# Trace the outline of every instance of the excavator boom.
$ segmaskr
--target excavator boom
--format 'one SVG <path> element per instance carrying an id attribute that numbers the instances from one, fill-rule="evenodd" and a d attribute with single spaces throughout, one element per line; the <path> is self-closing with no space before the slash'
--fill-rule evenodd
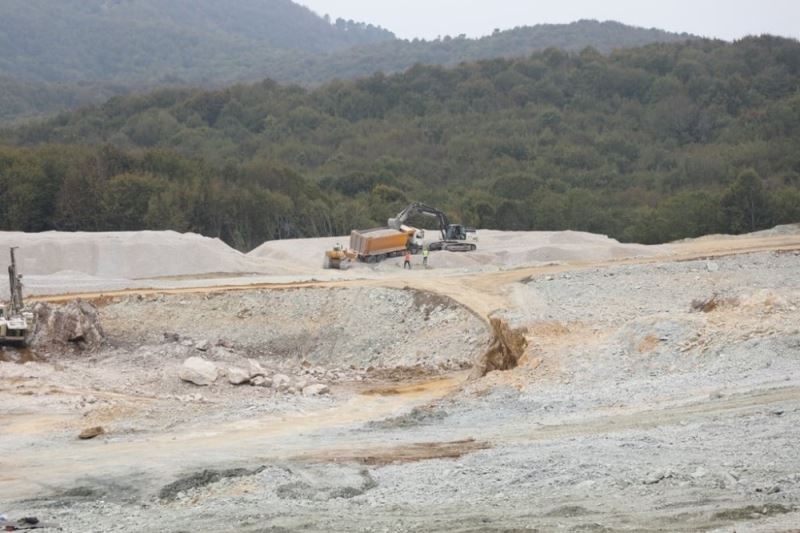
<path id="1" fill-rule="evenodd" d="M 395 229 L 400 230 L 405 223 L 413 216 L 419 214 L 436 218 L 438 220 L 443 239 L 447 240 L 447 228 L 451 226 L 445 213 L 440 210 L 429 206 L 420 202 L 414 202 L 408 206 L 395 217 L 388 219 L 388 227 Z"/>
<path id="2" fill-rule="evenodd" d="M 387 225 L 391 228 L 399 230 L 404 227 L 406 222 L 412 217 L 416 215 L 423 215 L 433 217 L 437 219 L 439 224 L 439 229 L 441 233 L 441 241 L 436 242 L 429 244 L 429 249 L 434 250 L 465 251 L 473 251 L 477 248 L 476 244 L 469 242 L 464 242 L 469 240 L 469 234 L 474 234 L 474 230 L 469 231 L 463 225 L 450 223 L 445 213 L 440 210 L 420 202 L 414 202 L 401 211 L 396 217 L 388 219 Z"/>

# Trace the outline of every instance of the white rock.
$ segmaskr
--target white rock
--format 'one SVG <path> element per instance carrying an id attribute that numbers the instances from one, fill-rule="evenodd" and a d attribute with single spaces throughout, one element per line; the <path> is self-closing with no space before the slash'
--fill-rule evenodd
<path id="1" fill-rule="evenodd" d="M 709 260 L 706 264 L 707 270 L 710 272 L 715 272 L 719 271 L 719 266 L 717 263 L 710 261 Z"/>
<path id="2" fill-rule="evenodd" d="M 205 360 L 199 357 L 190 357 L 184 361 L 183 365 L 180 370 L 179 375 L 180 379 L 202 386 L 206 386 L 215 382 L 218 376 L 218 370 L 214 363 Z"/>
<path id="3" fill-rule="evenodd" d="M 272 378 L 273 387 L 277 389 L 284 389 L 288 388 L 291 381 L 287 375 L 281 374 L 275 374 Z"/>
<path id="4" fill-rule="evenodd" d="M 206 351 L 210 348 L 210 344 L 208 340 L 202 340 L 197 343 L 196 343 L 195 347 L 197 350 L 205 352 Z"/>
<path id="5" fill-rule="evenodd" d="M 307 386 L 302 389 L 303 396 L 317 396 L 329 393 L 329 387 L 324 384 L 313 384 Z"/>
<path id="6" fill-rule="evenodd" d="M 257 377 L 251 378 L 250 383 L 254 386 L 258 386 L 268 388 L 272 386 L 272 380 L 263 376 L 255 376 Z"/>
<path id="7" fill-rule="evenodd" d="M 248 367 L 250 378 L 261 376 L 266 376 L 266 370 L 261 366 L 259 362 L 254 359 L 248 359 Z"/>
<path id="8" fill-rule="evenodd" d="M 249 372 L 237 367 L 230 367 L 227 371 L 228 380 L 231 384 L 236 385 L 240 385 L 246 383 L 250 380 L 250 376 Z"/>

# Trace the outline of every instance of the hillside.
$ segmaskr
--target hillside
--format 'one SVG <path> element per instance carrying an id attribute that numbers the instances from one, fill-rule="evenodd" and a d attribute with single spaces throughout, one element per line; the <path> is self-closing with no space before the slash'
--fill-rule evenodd
<path id="1" fill-rule="evenodd" d="M 8 0 L 0 4 L 0 49 L 5 50 L 0 62 L 0 74 L 21 79 L 40 81 L 116 81 L 121 82 L 220 81 L 241 77 L 277 51 L 290 50 L 320 53 L 395 37 L 388 31 L 364 24 L 342 21 L 332 24 L 307 9 L 288 0 L 238 0 L 222 3 L 210 0 Z"/>
<path id="2" fill-rule="evenodd" d="M 504 31 L 497 31 L 491 35 L 473 39 L 464 36 L 450 37 L 429 41 L 423 40 L 389 40 L 361 45 L 327 54 L 305 54 L 299 58 L 294 54 L 275 55 L 263 64 L 261 76 L 280 82 L 314 86 L 335 79 L 352 79 L 380 72 L 387 74 L 401 72 L 416 64 L 454 66 L 461 62 L 485 59 L 523 57 L 548 48 L 557 48 L 564 51 L 577 52 L 590 47 L 606 55 L 615 50 L 657 43 L 681 42 L 695 37 L 687 34 L 677 34 L 655 29 L 638 28 L 611 21 L 582 20 L 568 24 L 548 24 L 520 27 Z"/>
<path id="3" fill-rule="evenodd" d="M 274 79 L 281 82 L 318 84 L 336 77 L 348 78 L 404 69 L 416 63 L 445 64 L 484 58 L 521 56 L 550 47 L 575 51 L 591 46 L 602 52 L 657 42 L 684 40 L 690 36 L 626 26 L 611 22 L 582 21 L 567 25 L 546 25 L 518 28 L 478 39 L 454 38 L 432 41 L 398 41 L 391 32 L 371 25 L 338 19 L 333 22 L 289 0 L 236 0 L 224 3 L 205 0 L 9 0 L 0 4 L 0 76 L 39 82 L 109 82 L 158 85 L 184 83 L 211 85 L 240 80 Z"/>
<path id="4" fill-rule="evenodd" d="M 208 0 L 193 2 L 186 0 L 87 0 L 10 0 L 0 4 L 0 77 L 3 91 L 0 100 L 0 122 L 46 114 L 83 105 L 104 102 L 109 96 L 154 88 L 196 86 L 215 88 L 235 82 L 266 79 L 312 86 L 333 80 L 358 78 L 377 72 L 400 72 L 417 63 L 450 65 L 483 58 L 525 56 L 552 46 L 574 52 L 590 46 L 606 54 L 618 48 L 684 40 L 691 36 L 628 26 L 612 22 L 582 21 L 566 25 L 544 25 L 516 28 L 479 39 L 449 38 L 434 41 L 396 40 L 391 32 L 369 24 L 324 18 L 288 0 L 239 0 L 222 4 Z"/>
<path id="5" fill-rule="evenodd" d="M 61 111 L 78 108 L 105 101 L 112 97 L 127 94 L 133 91 L 131 87 L 99 82 L 73 83 L 47 83 L 26 81 L 10 78 L 0 77 L 0 124 L 9 124 L 16 120 L 21 121 L 27 118 L 32 117 L 51 115 Z"/>
<path id="6" fill-rule="evenodd" d="M 115 98 L 102 106 L 62 115 L 53 120 L 7 132 L 0 160 L 0 186 L 11 201 L 0 204 L 0 228 L 33 231 L 55 228 L 68 230 L 173 229 L 219 237 L 244 250 L 271 238 L 346 234 L 351 228 L 379 225 L 410 201 L 419 199 L 448 210 L 452 218 L 477 227 L 513 230 L 579 230 L 607 234 L 622 240 L 651 243 L 710 233 L 737 233 L 800 220 L 800 42 L 763 36 L 735 42 L 694 41 L 624 50 L 605 56 L 589 49 L 575 55 L 552 49 L 523 58 L 464 63 L 454 68 L 418 65 L 401 74 L 336 82 L 312 90 L 266 82 L 215 91 L 163 90 L 143 96 Z"/>

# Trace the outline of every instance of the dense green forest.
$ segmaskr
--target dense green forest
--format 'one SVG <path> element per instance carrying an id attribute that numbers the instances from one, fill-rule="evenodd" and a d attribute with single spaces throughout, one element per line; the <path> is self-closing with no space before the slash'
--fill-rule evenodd
<path id="1" fill-rule="evenodd" d="M 717 232 L 742 232 L 800 220 L 800 42 L 766 36 L 730 43 L 700 40 L 615 51 L 609 57 L 589 48 L 573 54 L 552 48 L 525 58 L 484 60 L 449 68 L 418 65 L 401 74 L 334 82 L 312 90 L 267 81 L 213 91 L 164 89 L 144 96 L 112 98 L 108 103 L 5 132 L 5 148 L 0 148 L 0 228 L 29 231 L 64 230 L 171 229 L 215 235 L 244 250 L 267 239 L 348 233 L 351 228 L 380 225 L 409 201 L 418 200 L 445 208 L 453 219 L 478 227 L 517 230 L 586 230 L 634 241 L 652 243 Z"/>
<path id="2" fill-rule="evenodd" d="M 576 52 L 589 45 L 605 54 L 617 48 L 683 40 L 691 36 L 631 27 L 612 22 L 581 21 L 570 25 L 545 25 L 509 30 L 478 39 L 459 37 L 428 41 L 396 39 L 390 31 L 364 23 L 321 16 L 288 0 L 105 0 L 5 0 L 0 7 L 0 121 L 37 116 L 90 103 L 101 103 L 110 96 L 156 88 L 195 86 L 213 88 L 268 78 L 280 82 L 314 86 L 336 79 L 352 79 L 378 72 L 399 72 L 417 63 L 454 65 L 462 61 L 500 57 L 520 57 L 552 46 Z"/>
<path id="3" fill-rule="evenodd" d="M 570 25 L 543 25 L 506 31 L 479 39 L 449 38 L 430 41 L 397 39 L 390 31 L 365 23 L 323 17 L 289 0 L 63 0 L 5 0 L 0 6 L 0 76 L 29 81 L 52 82 L 112 82 L 124 84 L 217 83 L 268 78 L 289 83 L 320 83 L 338 77 L 366 76 L 378 71 L 401 71 L 416 63 L 453 64 L 465 60 L 525 55 L 552 46 L 575 52 L 589 45 L 604 53 L 618 48 L 686 39 L 690 37 L 652 29 L 635 28 L 612 22 L 581 21 Z"/>
<path id="4" fill-rule="evenodd" d="M 341 20 L 332 22 L 289 0 L 231 0 L 224 2 L 213 0 L 4 0 L 0 5 L 0 74 L 24 80 L 65 82 L 98 81 L 137 82 L 181 78 L 187 81 L 199 81 L 210 78 L 222 81 L 237 76 L 235 72 L 251 72 L 274 51 L 286 50 L 325 53 L 362 44 L 395 39 L 391 32 L 371 25 Z"/>
<path id="5" fill-rule="evenodd" d="M 133 89 L 132 87 L 98 82 L 86 83 L 46 83 L 23 81 L 10 78 L 0 77 L 0 124 L 11 124 L 15 121 L 22 123 L 26 118 L 57 114 L 61 111 L 78 108 L 105 101 L 114 96 L 129 94 Z"/>

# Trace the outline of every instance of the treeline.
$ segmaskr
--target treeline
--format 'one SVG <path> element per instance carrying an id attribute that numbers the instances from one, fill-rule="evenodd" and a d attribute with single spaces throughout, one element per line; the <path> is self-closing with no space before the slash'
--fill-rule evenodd
<path id="1" fill-rule="evenodd" d="M 111 97 L 130 93 L 132 88 L 123 86 L 100 83 L 44 83 L 20 81 L 15 79 L 0 77 L 0 124 L 10 124 L 15 120 L 21 123 L 25 119 L 54 115 L 59 112 L 86 106 L 107 100 Z"/>
<path id="2" fill-rule="evenodd" d="M 338 202 L 289 168 L 267 164 L 230 165 L 220 171 L 199 161 L 159 150 L 126 153 L 110 146 L 84 147 L 50 145 L 33 149 L 0 148 L 0 225 L 3 229 L 35 232 L 55 229 L 66 231 L 116 231 L 144 229 L 190 231 L 221 238 L 238 249 L 247 250 L 266 240 L 336 234 L 348 231 L 354 222 L 367 222 L 344 201 Z"/>
<path id="3" fill-rule="evenodd" d="M 703 41 L 651 46 L 603 55 L 589 48 L 573 55 L 553 48 L 524 59 L 481 61 L 452 68 L 416 66 L 403 74 L 332 83 L 312 91 L 268 82 L 216 91 L 162 90 L 145 96 L 116 98 L 106 104 L 6 133 L 7 148 L 0 155 L 0 189 L 4 198 L 0 223 L 4 229 L 171 229 L 203 232 L 246 250 L 267 239 L 347 233 L 351 228 L 381 225 L 409 201 L 418 200 L 445 208 L 453 219 L 478 227 L 517 230 L 583 230 L 607 234 L 623 240 L 651 243 L 718 232 L 745 232 L 800 220 L 800 42 L 762 36 L 733 43 Z M 108 158 L 127 162 L 121 166 L 108 165 Z"/>
<path id="4" fill-rule="evenodd" d="M 307 86 L 316 86 L 335 79 L 345 80 L 368 76 L 376 72 L 395 73 L 403 71 L 417 64 L 451 66 L 464 62 L 486 59 L 525 57 L 548 48 L 555 48 L 568 52 L 578 52 L 589 46 L 603 54 L 608 54 L 615 50 L 659 43 L 682 42 L 696 37 L 686 34 L 671 33 L 661 30 L 634 27 L 611 21 L 583 20 L 567 24 L 546 24 L 514 28 L 478 38 L 468 38 L 464 35 L 440 37 L 434 40 L 389 40 L 361 45 L 327 54 L 275 54 L 263 62 L 259 72 L 270 79 L 283 83 L 295 83 Z"/>
<path id="5" fill-rule="evenodd" d="M 379 72 L 400 72 L 418 63 L 456 66 L 459 62 L 501 57 L 523 57 L 551 46 L 573 52 L 590 46 L 604 54 L 620 48 L 687 40 L 689 35 L 588 20 L 568 24 L 521 27 L 480 38 L 446 37 L 431 41 L 395 39 L 392 33 L 369 24 L 322 18 L 286 0 L 272 2 L 238 0 L 235 4 L 205 1 L 190 6 L 179 0 L 164 2 L 149 0 L 115 3 L 79 0 L 40 2 L 13 0 L 0 4 L 0 48 L 7 53 L 0 59 L 0 121 L 29 117 L 106 101 L 112 95 L 140 91 L 144 88 L 194 86 L 213 87 L 268 78 L 283 83 L 317 86 L 335 79 L 353 79 Z"/>

